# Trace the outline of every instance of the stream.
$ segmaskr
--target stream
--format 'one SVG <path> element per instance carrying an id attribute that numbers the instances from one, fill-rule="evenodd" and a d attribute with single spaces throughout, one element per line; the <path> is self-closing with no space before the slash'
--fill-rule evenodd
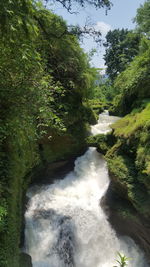
<path id="1" fill-rule="evenodd" d="M 144 256 L 133 240 L 128 237 L 118 237 L 107 220 L 107 217 L 100 205 L 100 200 L 104 195 L 109 185 L 109 177 L 106 163 L 102 156 L 97 152 L 95 148 L 89 148 L 84 155 L 76 159 L 74 170 L 66 175 L 63 180 L 56 180 L 53 184 L 40 186 L 35 186 L 30 189 L 27 194 L 29 201 L 25 217 L 26 226 L 25 229 L 25 252 L 31 255 L 33 267 L 112 267 L 117 264 L 115 261 L 118 251 L 131 258 L 128 263 L 128 267 L 144 267 L 148 266 L 145 261 Z M 100 115 L 98 123 L 90 128 L 93 135 L 110 131 L 109 125 L 119 118 L 110 116 L 105 112 Z"/>

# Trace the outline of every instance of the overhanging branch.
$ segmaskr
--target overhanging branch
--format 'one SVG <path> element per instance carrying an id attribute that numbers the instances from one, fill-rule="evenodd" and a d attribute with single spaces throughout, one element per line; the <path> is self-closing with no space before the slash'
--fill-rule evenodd
<path id="1" fill-rule="evenodd" d="M 111 8 L 112 4 L 111 0 L 45 0 L 46 3 L 51 2 L 57 2 L 61 4 L 69 13 L 76 13 L 71 10 L 73 10 L 73 6 L 74 4 L 78 4 L 79 6 L 84 7 L 87 5 L 89 5 L 95 7 L 97 9 L 102 8 L 106 8 L 106 12 Z"/>

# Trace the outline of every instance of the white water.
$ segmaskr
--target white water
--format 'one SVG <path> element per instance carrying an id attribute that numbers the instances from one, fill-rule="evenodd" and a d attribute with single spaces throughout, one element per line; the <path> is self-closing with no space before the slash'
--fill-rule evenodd
<path id="1" fill-rule="evenodd" d="M 33 267 L 112 267 L 116 265 L 115 260 L 117 257 L 117 251 L 121 252 L 127 256 L 132 258 L 129 262 L 129 267 L 145 267 L 147 266 L 144 260 L 143 254 L 131 239 L 127 237 L 122 237 L 118 238 L 108 222 L 107 218 L 99 204 L 101 198 L 105 193 L 109 184 L 109 178 L 106 163 L 101 155 L 96 152 L 95 148 L 90 148 L 86 153 L 75 161 L 75 166 L 74 171 L 70 173 L 62 180 L 58 180 L 53 184 L 40 187 L 34 187 L 27 193 L 30 199 L 28 209 L 25 215 L 26 223 L 25 238 L 26 236 L 26 252 L 32 256 Z M 102 133 L 109 131 L 109 124 L 115 121 L 115 117 L 108 116 L 108 114 L 103 112 L 97 125 L 93 126 L 91 130 L 93 134 Z"/>

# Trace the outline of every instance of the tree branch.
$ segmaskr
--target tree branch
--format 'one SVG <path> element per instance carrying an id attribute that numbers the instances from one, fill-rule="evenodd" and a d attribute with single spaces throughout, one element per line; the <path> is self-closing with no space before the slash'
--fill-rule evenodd
<path id="1" fill-rule="evenodd" d="M 90 5 L 95 7 L 97 9 L 106 7 L 104 8 L 106 8 L 106 12 L 111 8 L 112 4 L 111 0 L 45 0 L 46 4 L 47 3 L 51 1 L 60 3 L 69 13 L 75 13 L 77 12 L 72 12 L 72 8 L 73 4 L 77 3 L 79 5 L 82 7 L 85 7 L 86 5 Z"/>

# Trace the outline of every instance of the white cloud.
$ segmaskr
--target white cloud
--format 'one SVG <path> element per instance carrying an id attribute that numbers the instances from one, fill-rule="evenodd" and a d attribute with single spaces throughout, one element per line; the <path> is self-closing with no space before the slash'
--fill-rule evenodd
<path id="1" fill-rule="evenodd" d="M 103 37 L 105 37 L 108 31 L 112 30 L 112 29 L 111 25 L 108 24 L 102 21 L 98 21 L 95 26 L 95 29 L 100 31 Z"/>

